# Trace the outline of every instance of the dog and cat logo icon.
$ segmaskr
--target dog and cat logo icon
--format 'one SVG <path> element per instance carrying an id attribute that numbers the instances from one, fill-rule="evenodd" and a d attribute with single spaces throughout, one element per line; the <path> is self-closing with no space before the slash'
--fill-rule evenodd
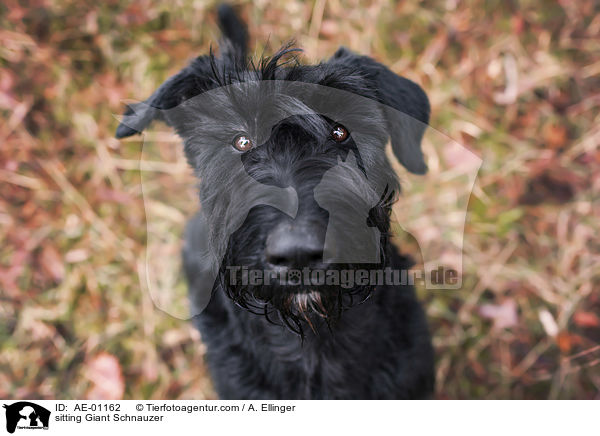
<path id="1" fill-rule="evenodd" d="M 25 401 L 21 401 L 8 405 L 4 405 L 6 416 L 6 429 L 10 434 L 14 433 L 16 429 L 42 429 L 47 430 L 49 426 L 49 421 L 51 412 L 45 408 L 34 403 Z"/>

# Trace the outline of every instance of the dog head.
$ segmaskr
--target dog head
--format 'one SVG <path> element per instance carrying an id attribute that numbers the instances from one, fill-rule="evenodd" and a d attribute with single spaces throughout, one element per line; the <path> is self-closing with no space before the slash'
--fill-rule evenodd
<path id="1" fill-rule="evenodd" d="M 313 271 L 350 270 L 385 265 L 391 206 L 400 186 L 385 153 L 385 145 L 390 138 L 394 156 L 412 173 L 423 174 L 426 169 L 420 143 L 429 118 L 429 102 L 421 88 L 368 57 L 359 56 L 342 47 L 328 60 L 317 65 L 302 65 L 295 56 L 298 50 L 289 46 L 256 63 L 246 60 L 246 29 L 227 6 L 218 11 L 224 38 L 220 57 L 211 54 L 198 57 L 180 72 L 169 79 L 145 102 L 130 106 L 115 136 L 121 138 L 142 132 L 154 119 L 164 121 L 183 138 L 187 159 L 201 180 L 200 199 L 210 257 L 220 269 L 219 276 L 228 295 L 239 304 L 252 310 L 259 309 L 267 318 L 275 314 L 294 331 L 302 331 L 302 322 L 316 316 L 329 322 L 339 317 L 343 308 L 369 294 L 370 286 L 351 286 L 346 289 L 335 283 L 313 283 Z M 275 272 L 257 281 L 234 279 L 225 270 L 229 267 L 243 267 L 245 271 Z"/>

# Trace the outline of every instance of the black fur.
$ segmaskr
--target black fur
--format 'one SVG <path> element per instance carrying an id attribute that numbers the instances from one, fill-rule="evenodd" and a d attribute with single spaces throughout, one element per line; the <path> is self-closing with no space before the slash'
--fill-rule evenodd
<path id="1" fill-rule="evenodd" d="M 380 232 L 379 261 L 370 264 L 317 262 L 312 268 L 344 270 L 385 268 L 407 270 L 412 265 L 390 242 L 390 209 L 400 186 L 383 150 L 389 136 L 394 154 L 410 172 L 421 174 L 427 170 L 419 144 L 429 118 L 429 101 L 420 87 L 371 59 L 340 48 L 329 61 L 314 65 L 300 65 L 290 45 L 256 64 L 246 59 L 248 31 L 228 6 L 220 6 L 218 15 L 223 37 L 220 56 L 200 56 L 166 82 L 145 102 L 130 106 L 115 135 L 120 138 L 140 132 L 156 119 L 166 122 L 184 139 L 186 156 L 202 182 L 200 186 L 201 211 L 188 225 L 184 250 L 184 261 L 196 323 L 207 346 L 207 360 L 217 392 L 222 399 L 249 398 L 289 399 L 428 398 L 433 390 L 433 354 L 425 317 L 411 286 L 355 286 L 350 289 L 332 285 L 316 287 L 274 283 L 256 286 L 231 283 L 226 266 L 268 269 L 272 261 L 265 255 L 267 242 L 277 229 L 302 227 L 323 251 L 331 212 L 321 205 L 336 204 L 346 212 L 340 219 L 346 233 L 336 239 L 340 251 L 352 251 L 355 231 L 366 224 Z M 292 188 L 298 198 L 295 218 L 268 204 L 247 202 L 255 184 L 281 189 Z M 231 139 L 241 132 L 255 140 L 255 147 L 241 154 L 231 146 Z M 341 144 L 333 142 L 330 131 L 341 119 L 352 135 Z M 329 171 L 344 167 L 334 185 L 322 183 Z M 240 216 L 240 205 L 248 204 L 247 213 Z M 207 276 L 212 293 L 205 293 Z M 297 94 L 293 84 L 302 84 Z M 357 165 L 348 164 L 351 155 Z"/>

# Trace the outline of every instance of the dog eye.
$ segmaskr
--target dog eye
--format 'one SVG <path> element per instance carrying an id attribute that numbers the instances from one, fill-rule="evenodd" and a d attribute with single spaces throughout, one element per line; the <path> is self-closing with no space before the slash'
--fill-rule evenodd
<path id="1" fill-rule="evenodd" d="M 339 143 L 343 142 L 344 141 L 349 137 L 349 133 L 347 129 L 343 126 L 339 124 L 335 125 L 331 132 L 331 136 L 333 140 Z"/>
<path id="2" fill-rule="evenodd" d="M 242 152 L 245 152 L 251 149 L 253 145 L 252 141 L 248 136 L 241 134 L 235 137 L 232 144 L 236 149 Z"/>

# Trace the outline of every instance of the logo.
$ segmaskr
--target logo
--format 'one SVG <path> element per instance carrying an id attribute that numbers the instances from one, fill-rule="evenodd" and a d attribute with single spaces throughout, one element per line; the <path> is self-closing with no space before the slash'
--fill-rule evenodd
<path id="1" fill-rule="evenodd" d="M 25 401 L 21 401 L 11 404 L 13 405 L 2 405 L 6 410 L 6 428 L 9 433 L 14 433 L 16 429 L 41 429 L 48 430 L 49 422 L 51 412 L 45 408 L 34 403 Z"/>

